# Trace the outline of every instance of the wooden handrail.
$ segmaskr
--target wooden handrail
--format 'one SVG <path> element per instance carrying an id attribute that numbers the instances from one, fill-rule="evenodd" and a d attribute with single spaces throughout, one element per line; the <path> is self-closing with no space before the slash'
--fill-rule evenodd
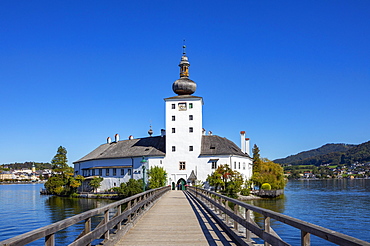
<path id="1" fill-rule="evenodd" d="M 217 211 L 221 212 L 226 217 L 224 221 L 233 220 L 234 222 L 234 228 L 236 228 L 240 225 L 246 228 L 246 235 L 245 240 L 250 242 L 250 232 L 252 232 L 260 238 L 265 241 L 265 245 L 289 245 L 276 235 L 270 225 L 270 219 L 273 219 L 298 229 L 301 231 L 301 245 L 308 246 L 310 245 L 310 233 L 327 241 L 340 245 L 357 246 L 370 246 L 370 243 L 326 228 L 319 226 L 279 213 L 266 209 L 251 205 L 235 199 L 222 195 L 218 193 L 199 188 L 188 186 L 187 189 L 194 199 L 198 200 L 206 210 L 214 216 L 218 216 Z M 251 210 L 264 216 L 264 228 L 262 229 L 252 221 L 249 215 L 247 215 Z M 246 216 L 245 218 L 238 213 L 229 209 L 228 202 L 232 203 L 236 206 L 243 207 L 246 212 Z M 239 224 L 235 226 L 235 223 Z"/>
<path id="2" fill-rule="evenodd" d="M 55 234 L 64 229 L 82 221 L 86 222 L 83 230 L 76 240 L 69 245 L 88 245 L 93 241 L 100 238 L 103 235 L 105 235 L 105 239 L 109 239 L 109 231 L 114 228 L 121 229 L 122 222 L 127 220 L 131 223 L 131 218 L 137 214 L 141 213 L 144 209 L 141 209 L 152 203 L 166 192 L 170 190 L 170 186 L 166 186 L 141 193 L 135 195 L 118 201 L 99 208 L 93 209 L 49 225 L 23 234 L 0 242 L 0 246 L 24 245 L 45 237 L 45 245 L 55 245 Z M 91 225 L 91 218 L 102 214 L 104 215 L 101 222 L 96 228 L 92 230 Z M 110 219 L 108 211 L 112 209 L 117 210 L 116 214 Z M 121 210 L 122 206 L 127 204 L 127 208 L 122 212 Z"/>

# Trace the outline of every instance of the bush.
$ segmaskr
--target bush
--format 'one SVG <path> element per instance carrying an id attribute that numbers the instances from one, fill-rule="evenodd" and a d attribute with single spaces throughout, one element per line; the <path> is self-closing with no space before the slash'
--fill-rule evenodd
<path id="1" fill-rule="evenodd" d="M 249 196 L 250 194 L 250 190 L 246 188 L 243 188 L 240 193 L 241 195 L 245 196 Z"/>
<path id="2" fill-rule="evenodd" d="M 261 189 L 264 190 L 271 190 L 271 185 L 268 183 L 264 183 L 261 185 Z"/>

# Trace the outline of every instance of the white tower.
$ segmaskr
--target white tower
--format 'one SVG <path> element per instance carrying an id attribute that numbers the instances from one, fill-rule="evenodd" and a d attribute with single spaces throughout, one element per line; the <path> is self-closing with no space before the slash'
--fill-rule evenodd
<path id="1" fill-rule="evenodd" d="M 180 69 L 180 78 L 173 83 L 173 91 L 178 95 L 170 98 L 165 98 L 166 122 L 166 155 L 165 168 L 168 174 L 172 184 L 178 185 L 185 181 L 186 182 L 192 172 L 196 173 L 199 160 L 198 158 L 201 152 L 202 132 L 202 111 L 203 101 L 202 97 L 192 96 L 196 89 L 196 85 L 195 82 L 189 79 L 189 68 L 190 64 L 186 55 L 184 45 L 184 51 L 179 65 Z"/>

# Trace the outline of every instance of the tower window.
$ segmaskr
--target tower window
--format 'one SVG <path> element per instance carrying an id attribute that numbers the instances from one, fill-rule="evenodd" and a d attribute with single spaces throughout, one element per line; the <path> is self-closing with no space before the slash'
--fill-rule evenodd
<path id="1" fill-rule="evenodd" d="M 172 128 L 172 133 L 175 133 L 175 128 Z"/>
<path id="2" fill-rule="evenodd" d="M 172 152 L 175 152 L 176 151 L 176 147 L 174 146 L 172 146 Z"/>
<path id="3" fill-rule="evenodd" d="M 193 115 L 189 115 L 189 120 L 193 120 Z"/>
<path id="4" fill-rule="evenodd" d="M 190 109 L 193 108 L 193 103 L 189 103 L 189 107 Z"/>
<path id="5" fill-rule="evenodd" d="M 172 116 L 172 121 L 175 121 L 175 116 Z"/>
<path id="6" fill-rule="evenodd" d="M 185 162 L 179 162 L 179 170 L 185 170 L 186 169 L 186 165 Z"/>
<path id="7" fill-rule="evenodd" d="M 193 151 L 193 146 L 189 146 L 189 151 Z"/>
<path id="8" fill-rule="evenodd" d="M 189 127 L 189 132 L 192 133 L 193 131 L 193 127 Z"/>
<path id="9" fill-rule="evenodd" d="M 175 104 L 172 104 L 172 109 L 175 109 Z"/>

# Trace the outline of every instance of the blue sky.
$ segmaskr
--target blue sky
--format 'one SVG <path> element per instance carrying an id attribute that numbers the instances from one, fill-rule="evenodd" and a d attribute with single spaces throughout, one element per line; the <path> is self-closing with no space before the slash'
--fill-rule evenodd
<path id="1" fill-rule="evenodd" d="M 29 161 L 50 162 L 60 145 L 66 147 L 70 164 L 105 142 L 107 137 L 119 133 L 122 140 L 132 135 L 136 138 L 145 137 L 151 123 L 156 136 L 164 126 L 164 98 L 174 96 L 171 85 L 179 76 L 178 64 L 182 53 L 183 39 L 186 39 L 187 53 L 191 64 L 189 77 L 197 83 L 198 88 L 194 95 L 204 97 L 203 120 L 204 128 L 220 136 L 229 138 L 239 145 L 239 131 L 245 130 L 252 143 L 259 146 L 262 156 L 271 159 L 280 158 L 329 143 L 344 143 L 359 144 L 370 140 L 370 1 L 135 1 L 0 1 L 0 164 Z"/>

